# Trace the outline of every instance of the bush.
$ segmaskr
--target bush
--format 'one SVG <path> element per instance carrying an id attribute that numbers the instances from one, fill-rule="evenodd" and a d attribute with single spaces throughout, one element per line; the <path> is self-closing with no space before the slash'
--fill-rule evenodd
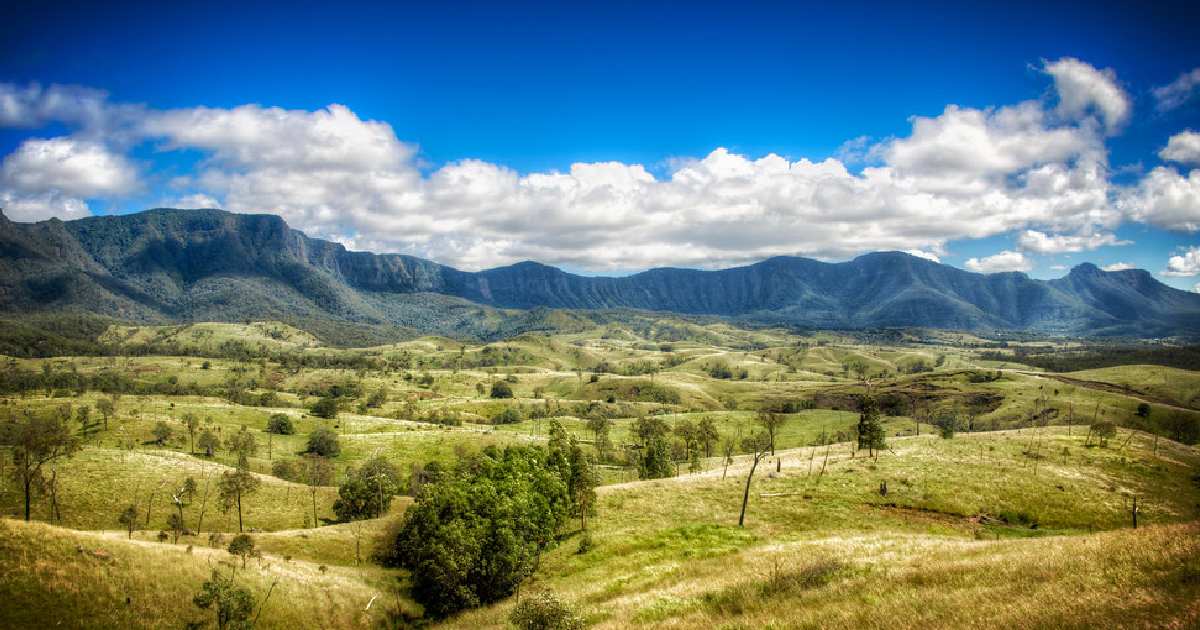
<path id="1" fill-rule="evenodd" d="M 219 628 L 238 628 L 249 627 L 250 616 L 254 609 L 254 597 L 248 589 L 237 584 L 232 575 L 225 577 L 214 569 L 210 580 L 203 584 L 201 592 L 193 598 L 193 604 L 202 609 L 215 609 L 217 616 L 217 624 Z"/>
<path id="2" fill-rule="evenodd" d="M 273 461 L 271 467 L 272 475 L 281 479 L 289 481 L 297 482 L 301 481 L 301 476 L 300 469 L 294 461 L 281 459 Z"/>
<path id="3" fill-rule="evenodd" d="M 1100 447 L 1106 447 L 1109 439 L 1115 437 L 1116 433 L 1116 426 L 1114 422 L 1106 420 L 1101 420 L 1091 425 L 1091 431 L 1098 439 Z"/>
<path id="4" fill-rule="evenodd" d="M 508 406 L 493 416 L 492 416 L 491 420 L 493 424 L 515 424 L 521 422 L 523 418 L 519 408 Z"/>
<path id="5" fill-rule="evenodd" d="M 518 629 L 527 630 L 574 630 L 583 628 L 584 624 L 571 608 L 549 591 L 541 591 L 523 599 L 514 607 L 509 617 L 510 622 Z"/>
<path id="6" fill-rule="evenodd" d="M 938 417 L 935 423 L 939 430 L 941 438 L 946 439 L 950 439 L 954 438 L 958 423 L 957 417 L 951 414 L 948 414 Z"/>
<path id="7" fill-rule="evenodd" d="M 245 566 L 247 558 L 255 553 L 255 544 L 253 538 L 246 534 L 237 534 L 231 541 L 227 549 L 230 554 L 241 557 L 243 569 Z"/>
<path id="8" fill-rule="evenodd" d="M 305 452 L 331 458 L 337 456 L 340 452 L 340 445 L 337 433 L 328 427 L 317 427 L 309 436 Z"/>
<path id="9" fill-rule="evenodd" d="M 310 408 L 310 412 L 317 417 L 328 419 L 336 419 L 339 409 L 339 405 L 337 399 L 332 397 L 323 397 Z"/>
<path id="10" fill-rule="evenodd" d="M 272 414 L 268 420 L 266 432 L 281 435 L 291 435 L 295 433 L 295 429 L 291 418 L 285 414 Z"/>
<path id="11" fill-rule="evenodd" d="M 154 443 L 158 445 L 163 445 L 173 436 L 173 430 L 167 423 L 160 421 L 157 422 L 152 431 L 154 438 Z"/>
<path id="12" fill-rule="evenodd" d="M 492 384 L 490 395 L 491 398 L 502 399 L 509 399 L 513 398 L 513 391 L 510 385 L 504 381 L 498 381 Z"/>

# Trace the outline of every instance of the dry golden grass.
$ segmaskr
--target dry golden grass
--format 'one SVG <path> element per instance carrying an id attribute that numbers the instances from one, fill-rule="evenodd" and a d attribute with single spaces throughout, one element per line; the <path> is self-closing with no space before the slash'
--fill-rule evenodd
<path id="1" fill-rule="evenodd" d="M 403 607 L 413 607 L 393 594 L 395 576 L 378 569 L 327 566 L 323 571 L 318 563 L 285 559 L 269 554 L 242 569 L 224 550 L 124 540 L 100 533 L 72 531 L 38 523 L 0 520 L 0 615 L 0 628 L 60 627 L 65 628 L 179 628 L 192 621 L 213 623 L 214 612 L 197 609 L 191 600 L 215 568 L 227 574 L 235 570 L 238 580 L 251 590 L 262 612 L 257 628 L 330 628 L 377 627 Z M 264 606 L 262 602 L 273 582 L 276 586 Z"/>
<path id="2" fill-rule="evenodd" d="M 839 628 L 992 627 L 1019 628 L 1082 627 L 1194 627 L 1200 617 L 1200 526 L 1197 522 L 1200 488 L 1191 479 L 1200 463 L 1197 449 L 1163 441 L 1156 452 L 1147 437 L 1136 434 L 1125 448 L 1085 449 L 1082 436 L 1051 429 L 961 436 L 949 441 L 930 437 L 898 439 L 880 458 L 850 457 L 847 445 L 835 446 L 824 476 L 815 480 L 826 449 L 818 449 L 813 475 L 808 473 L 808 448 L 787 451 L 781 475 L 761 466 L 752 490 L 746 529 L 735 527 L 747 462 L 737 461 L 723 482 L 720 470 L 659 481 L 623 484 L 601 489 L 598 518 L 592 520 L 593 549 L 579 555 L 572 537 L 550 553 L 528 589 L 545 588 L 558 593 L 597 627 Z M 446 621 L 446 627 L 503 627 L 511 600 Z M 1128 494 L 1138 494 L 1144 508 L 1140 529 L 1090 533 L 1129 526 Z M 1031 444 L 1045 455 L 1034 472 Z M 890 481 L 886 499 L 878 494 L 880 480 Z"/>

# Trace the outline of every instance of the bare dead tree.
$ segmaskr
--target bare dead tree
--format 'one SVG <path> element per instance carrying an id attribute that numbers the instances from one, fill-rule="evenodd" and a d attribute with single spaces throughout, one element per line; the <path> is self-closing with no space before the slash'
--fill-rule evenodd
<path id="1" fill-rule="evenodd" d="M 760 433 L 747 439 L 743 446 L 752 453 L 753 457 L 751 468 L 747 476 L 738 527 L 744 527 L 744 521 L 747 509 L 750 489 L 753 476 L 759 462 L 770 453 L 772 445 L 770 436 L 765 433 Z"/>

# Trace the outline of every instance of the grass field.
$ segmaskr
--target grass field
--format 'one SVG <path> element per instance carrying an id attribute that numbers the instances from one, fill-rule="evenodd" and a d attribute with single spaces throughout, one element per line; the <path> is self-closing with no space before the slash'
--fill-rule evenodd
<path id="1" fill-rule="evenodd" d="M 21 522 L 24 498 L 6 453 L 0 485 L 0 592 L 0 627 L 181 627 L 213 616 L 190 602 L 214 568 L 237 575 L 257 601 L 258 627 L 386 627 L 416 621 L 449 627 L 505 627 L 516 596 L 445 620 L 421 619 L 404 571 L 377 566 L 374 556 L 413 499 L 398 495 L 385 517 L 339 524 L 333 513 L 339 483 L 366 460 L 382 456 L 404 475 L 433 460 L 447 465 L 484 448 L 546 443 L 552 418 L 591 449 L 588 417 L 607 416 L 613 449 L 602 463 L 597 515 L 590 520 L 590 549 L 580 554 L 577 522 L 568 526 L 520 591 L 550 590 L 596 627 L 1193 627 L 1199 623 L 1200 450 L 1168 438 L 1199 420 L 1197 373 L 1137 365 L 1052 375 L 1012 362 L 982 360 L 977 336 L 908 334 L 887 345 L 836 332 L 810 335 L 650 318 L 635 326 L 613 323 L 484 344 L 429 337 L 367 349 L 326 348 L 309 334 L 275 323 L 111 328 L 104 339 L 116 348 L 170 350 L 170 354 L 5 360 L 7 371 L 70 376 L 58 385 L 12 390 L 0 397 L 0 421 L 70 411 L 72 424 L 85 406 L 92 421 L 110 401 L 115 411 L 83 439 L 80 452 L 49 465 L 55 488 L 34 486 L 32 523 Z M 719 432 L 710 457 L 676 458 L 677 476 L 642 482 L 628 458 L 635 420 L 654 415 L 672 428 L 710 418 Z M 239 459 L 225 441 L 245 429 L 258 443 L 246 462 L 262 486 L 243 502 L 242 519 L 264 555 L 244 568 L 208 535 L 237 533 L 237 510 L 223 510 L 214 485 Z M 756 469 L 744 529 L 736 526 L 750 460 L 740 447 L 727 467 L 719 446 L 757 431 L 759 408 L 787 402 L 812 406 L 785 415 L 775 449 Z M 321 426 L 335 431 L 340 444 L 330 484 L 314 488 L 272 475 L 278 461 L 300 461 L 311 433 Z M 859 418 L 854 399 L 868 388 L 892 406 L 882 420 L 890 447 L 870 458 L 851 444 Z M 177 541 L 159 542 L 172 510 L 171 493 L 190 476 L 201 492 L 183 512 L 189 530 Z M 223 442 L 210 458 L 196 448 L 184 422 L 191 416 Z M 296 428 L 292 436 L 265 433 L 269 417 L 285 414 Z M 335 419 L 318 418 L 309 407 L 335 394 L 340 410 Z M 1087 426 L 1106 419 L 1118 425 L 1103 447 Z M 950 415 L 959 421 L 953 440 L 938 438 L 936 422 Z M 131 537 L 117 519 L 131 503 L 139 515 Z M 523 416 L 513 424 L 493 424 L 490 419 L 511 406 Z M 492 386 L 509 383 L 513 398 L 492 398 Z M 1136 496 L 1140 528 L 1133 530 L 1131 507 Z"/>

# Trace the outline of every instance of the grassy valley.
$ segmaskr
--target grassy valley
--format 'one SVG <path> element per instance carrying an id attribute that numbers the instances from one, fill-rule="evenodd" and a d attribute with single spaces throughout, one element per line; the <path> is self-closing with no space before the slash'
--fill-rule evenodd
<path id="1" fill-rule="evenodd" d="M 507 627 L 534 612 L 558 611 L 554 627 L 1117 627 L 1187 627 L 1200 623 L 1200 449 L 1199 382 L 1191 369 L 1133 364 L 1052 372 L 1025 357 L 1078 351 L 1077 344 L 1054 340 L 1004 341 L 925 331 L 803 333 L 642 314 L 603 322 L 577 320 L 487 343 L 429 336 L 361 347 L 330 346 L 318 336 L 280 322 L 105 327 L 86 352 L 4 358 L 0 374 L 0 423 L 6 427 L 0 500 L 0 586 L 2 627 L 217 627 L 216 605 L 199 606 L 204 588 L 244 589 L 244 622 L 257 627 Z M 528 477 L 508 477 L 505 465 L 561 472 L 571 500 L 511 587 L 449 613 L 436 613 L 424 591 L 431 565 L 410 566 L 396 556 L 410 521 L 460 491 L 487 498 L 469 479 L 492 476 L 499 489 Z M 73 445 L 31 477 L 27 523 L 18 427 L 44 421 Z M 878 442 L 859 449 L 864 415 L 877 417 Z M 254 550 L 231 554 L 238 533 L 249 535 Z M 234 478 L 245 484 L 245 496 L 229 494 Z"/>

